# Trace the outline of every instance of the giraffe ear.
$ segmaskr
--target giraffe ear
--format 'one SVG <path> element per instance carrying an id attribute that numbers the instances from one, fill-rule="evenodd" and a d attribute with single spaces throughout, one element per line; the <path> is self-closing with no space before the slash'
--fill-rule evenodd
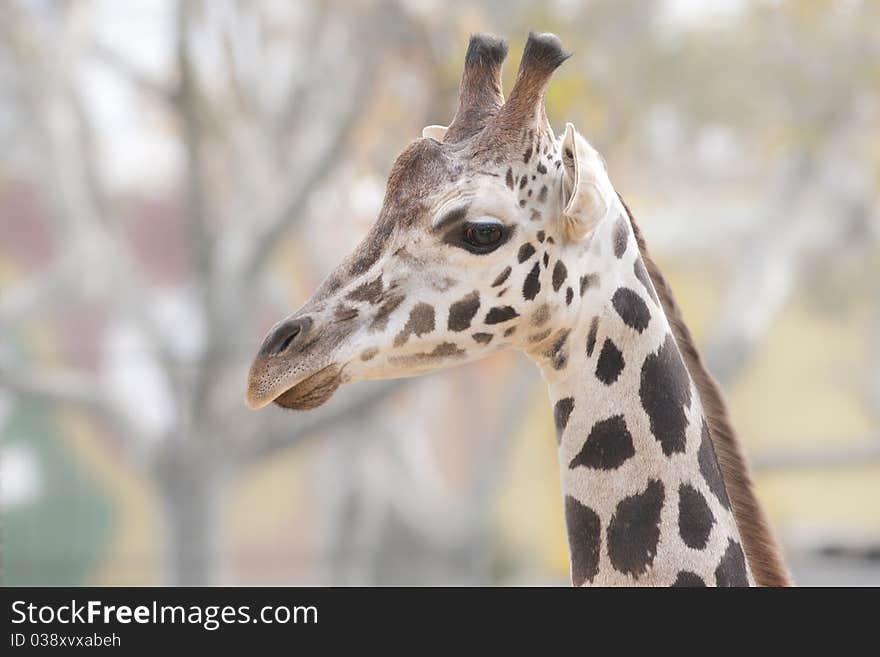
<path id="1" fill-rule="evenodd" d="M 430 125 L 423 128 L 422 133 L 422 138 L 429 138 L 439 142 L 442 142 L 449 127 L 438 125 Z"/>
<path id="2" fill-rule="evenodd" d="M 601 159 L 593 147 L 579 134 L 571 123 L 567 123 L 562 143 L 562 158 L 565 176 L 564 183 L 564 209 L 562 214 L 563 232 L 571 241 L 580 241 L 590 234 L 598 225 L 608 212 L 614 192 Z"/>

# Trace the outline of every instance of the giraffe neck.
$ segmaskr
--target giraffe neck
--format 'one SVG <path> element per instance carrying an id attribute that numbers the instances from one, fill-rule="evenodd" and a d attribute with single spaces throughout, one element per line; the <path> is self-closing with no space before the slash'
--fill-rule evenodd
<path id="1" fill-rule="evenodd" d="M 583 292 L 569 325 L 560 329 L 550 338 L 551 344 L 532 351 L 548 384 L 557 431 L 561 478 L 573 585 L 747 585 L 753 581 L 740 546 L 740 540 L 697 394 L 640 257 L 623 208 L 615 208 L 597 229 L 588 248 L 571 262 L 568 270 L 577 272 Z"/>

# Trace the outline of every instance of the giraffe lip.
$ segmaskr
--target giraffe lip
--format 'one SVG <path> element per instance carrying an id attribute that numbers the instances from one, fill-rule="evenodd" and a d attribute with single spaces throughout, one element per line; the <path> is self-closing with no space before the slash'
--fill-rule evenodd
<path id="1" fill-rule="evenodd" d="M 249 386 L 245 401 L 248 406 L 253 409 L 259 409 L 273 402 L 281 407 L 299 410 L 310 410 L 322 405 L 329 400 L 342 383 L 342 368 L 335 364 L 331 364 L 320 369 L 299 380 L 283 389 L 265 394 L 256 393 L 253 386 Z"/>
<path id="2" fill-rule="evenodd" d="M 254 363 L 249 374 L 245 400 L 245 405 L 254 410 L 262 408 L 273 402 L 282 407 L 300 410 L 309 410 L 317 407 L 329 400 L 339 386 L 344 382 L 342 378 L 342 368 L 336 364 L 331 364 L 305 375 L 295 378 L 285 385 L 275 386 L 268 390 L 264 390 L 260 380 L 265 376 L 265 364 Z"/>
<path id="3" fill-rule="evenodd" d="M 332 364 L 319 370 L 293 386 L 274 399 L 274 403 L 282 407 L 299 410 L 309 410 L 319 407 L 330 399 L 342 383 L 341 369 L 337 364 Z"/>

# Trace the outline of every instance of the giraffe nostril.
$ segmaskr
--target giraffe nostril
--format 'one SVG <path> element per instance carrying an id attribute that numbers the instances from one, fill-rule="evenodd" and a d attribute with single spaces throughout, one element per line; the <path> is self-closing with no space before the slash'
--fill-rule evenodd
<path id="1" fill-rule="evenodd" d="M 277 348 L 276 353 L 280 353 L 286 351 L 295 338 L 298 336 L 301 331 L 300 327 L 295 327 L 291 332 Z"/>
<path id="2" fill-rule="evenodd" d="M 264 342 L 261 352 L 265 355 L 276 356 L 282 354 L 296 344 L 298 339 L 301 339 L 308 331 L 312 324 L 312 319 L 305 317 L 286 321 L 273 330 L 267 337 Z"/>

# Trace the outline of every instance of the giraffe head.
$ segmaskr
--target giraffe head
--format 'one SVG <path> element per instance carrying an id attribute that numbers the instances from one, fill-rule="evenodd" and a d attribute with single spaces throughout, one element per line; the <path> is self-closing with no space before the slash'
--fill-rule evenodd
<path id="1" fill-rule="evenodd" d="M 505 41 L 485 35 L 472 36 L 465 61 L 457 112 L 449 127 L 431 126 L 398 157 L 391 171 L 381 212 L 363 242 L 333 272 L 303 307 L 271 328 L 251 366 L 245 402 L 254 409 L 274 401 L 285 408 L 310 409 L 324 403 L 342 383 L 358 380 L 411 376 L 479 359 L 492 351 L 512 347 L 559 357 L 560 330 L 576 312 L 588 281 L 565 263 L 575 261 L 589 244 L 589 235 L 610 211 L 614 193 L 597 152 L 568 124 L 562 138 L 556 139 L 544 113 L 544 95 L 554 71 L 568 56 L 554 34 L 529 34 L 514 87 L 505 103 L 501 87 L 501 67 L 508 50 Z"/>

